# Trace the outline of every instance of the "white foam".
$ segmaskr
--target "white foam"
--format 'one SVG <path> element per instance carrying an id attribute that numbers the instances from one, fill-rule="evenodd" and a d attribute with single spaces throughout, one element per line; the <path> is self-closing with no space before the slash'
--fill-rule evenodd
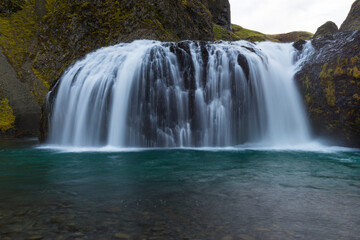
<path id="1" fill-rule="evenodd" d="M 74 153 L 97 152 L 133 152 L 156 151 L 170 151 L 174 150 L 181 151 L 193 151 L 216 152 L 233 152 L 250 151 L 254 151 L 281 152 L 304 152 L 324 153 L 328 154 L 332 153 L 351 152 L 360 152 L 360 149 L 337 146 L 332 146 L 324 145 L 317 141 L 313 141 L 308 143 L 295 145 L 270 145 L 250 144 L 234 146 L 222 147 L 177 147 L 151 148 L 123 147 L 110 146 L 96 147 L 76 147 L 72 146 L 52 145 L 40 145 L 35 148 L 43 150 L 49 150 L 62 153 Z M 346 162 L 346 159 L 343 160 Z"/>

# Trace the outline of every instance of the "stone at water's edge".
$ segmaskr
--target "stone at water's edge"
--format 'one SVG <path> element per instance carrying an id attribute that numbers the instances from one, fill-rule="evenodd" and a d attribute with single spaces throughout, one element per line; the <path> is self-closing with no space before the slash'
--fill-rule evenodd
<path id="1" fill-rule="evenodd" d="M 296 76 L 298 82 L 301 87 L 315 135 L 330 138 L 338 144 L 355 147 L 360 147 L 360 31 L 354 32 L 339 33 L 332 36 L 327 36 L 312 40 L 315 51 Z"/>

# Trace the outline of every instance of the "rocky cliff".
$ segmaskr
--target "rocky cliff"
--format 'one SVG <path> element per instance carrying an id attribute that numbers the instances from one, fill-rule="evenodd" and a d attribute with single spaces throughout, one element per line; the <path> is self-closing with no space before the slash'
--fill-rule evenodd
<path id="1" fill-rule="evenodd" d="M 322 136 L 332 140 L 338 144 L 356 147 L 360 147 L 360 31 L 353 31 L 355 32 L 338 33 L 332 36 L 330 35 L 312 40 L 312 44 L 314 48 L 314 52 L 296 76 L 303 91 L 306 105 L 313 127 L 314 133 L 318 136 Z"/>
<path id="2" fill-rule="evenodd" d="M 313 128 L 314 132 L 317 136 L 324 137 L 331 140 L 336 143 L 348 146 L 360 147 L 360 31 L 355 31 L 360 29 L 360 0 L 356 0 L 353 4 L 351 9 L 345 21 L 337 31 L 337 26 L 333 22 L 328 22 L 319 28 L 312 41 L 314 49 L 313 53 L 297 75 L 297 79 L 303 92 L 306 105 Z"/>
<path id="3" fill-rule="evenodd" d="M 129 42 L 135 39 L 150 39 L 166 41 L 195 40 L 214 40 L 214 28 L 228 29 L 230 25 L 230 6 L 228 0 L 162 0 L 158 1 L 140 0 L 111 0 L 107 1 L 93 0 L 5 0 L 0 2 L 0 43 L 1 51 L 0 86 L 1 116 L 0 125 L 0 136 L 36 136 L 40 117 L 40 108 L 50 87 L 61 75 L 68 66 L 88 53 L 102 47 L 122 42 Z"/>
<path id="4" fill-rule="evenodd" d="M 356 0 L 352 5 L 350 12 L 347 17 L 343 23 L 340 28 L 340 31 L 349 31 L 360 30 L 360 0 Z"/>

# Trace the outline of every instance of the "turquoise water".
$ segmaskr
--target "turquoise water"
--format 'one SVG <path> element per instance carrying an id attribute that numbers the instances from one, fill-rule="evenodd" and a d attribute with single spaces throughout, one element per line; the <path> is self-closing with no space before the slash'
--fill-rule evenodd
<path id="1" fill-rule="evenodd" d="M 35 141 L 8 141 L 0 143 L 0 239 L 194 239 L 359 239 L 360 233 L 360 151 L 347 149 L 329 148 L 311 152 L 307 151 L 224 149 L 204 149 L 200 150 L 188 149 L 151 150 L 110 152 L 67 152 L 39 147 Z"/>

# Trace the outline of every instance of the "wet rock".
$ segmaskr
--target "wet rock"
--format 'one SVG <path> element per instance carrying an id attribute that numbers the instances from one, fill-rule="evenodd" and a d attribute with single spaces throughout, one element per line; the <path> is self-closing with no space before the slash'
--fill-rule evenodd
<path id="1" fill-rule="evenodd" d="M 249 79 L 250 70 L 248 61 L 247 60 L 245 56 L 241 54 L 239 54 L 237 58 L 237 61 L 238 63 L 241 67 L 242 68 L 247 79 Z"/>
<path id="2" fill-rule="evenodd" d="M 293 47 L 299 51 L 302 51 L 305 43 L 307 42 L 304 40 L 299 40 L 293 44 Z"/>

